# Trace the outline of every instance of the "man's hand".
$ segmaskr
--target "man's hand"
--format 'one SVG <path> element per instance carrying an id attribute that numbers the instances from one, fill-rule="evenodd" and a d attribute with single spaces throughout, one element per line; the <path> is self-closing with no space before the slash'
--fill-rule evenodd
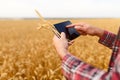
<path id="1" fill-rule="evenodd" d="M 101 29 L 90 25 L 85 23 L 78 23 L 74 24 L 66 26 L 68 28 L 74 27 L 81 35 L 87 35 L 88 33 L 88 35 L 101 37 L 103 35 L 104 31 L 104 30 Z"/>
<path id="2" fill-rule="evenodd" d="M 56 36 L 54 36 L 53 41 L 53 43 L 57 51 L 61 58 L 62 58 L 68 53 L 68 49 L 69 45 L 70 45 L 74 42 L 72 41 L 68 42 L 68 39 L 67 41 L 66 36 L 64 32 L 61 33 L 61 38 L 60 39 Z"/>

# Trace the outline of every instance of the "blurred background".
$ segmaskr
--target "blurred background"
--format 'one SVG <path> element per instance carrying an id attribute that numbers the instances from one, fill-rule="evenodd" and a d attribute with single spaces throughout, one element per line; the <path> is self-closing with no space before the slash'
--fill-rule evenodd
<path id="1" fill-rule="evenodd" d="M 52 39 L 54 35 L 50 29 L 49 30 L 50 26 L 43 22 L 35 12 L 36 8 L 46 20 L 52 24 L 53 24 L 69 20 L 73 23 L 84 22 L 92 25 L 112 32 L 116 34 L 119 26 L 120 26 L 120 0 L 0 0 L 0 80 L 66 80 L 64 76 L 61 71 L 61 66 L 62 62 L 55 49 L 52 43 Z M 94 36 L 83 36 L 81 35 L 80 37 L 76 38 L 74 43 L 73 45 L 69 47 L 69 51 L 74 55 L 78 57 L 81 60 L 105 71 L 107 71 L 109 62 L 111 55 L 111 50 L 108 48 L 98 43 L 99 38 Z M 38 30 L 37 28 L 41 25 L 47 25 L 42 28 Z"/>
<path id="2" fill-rule="evenodd" d="M 35 9 L 39 10 L 42 15 L 47 18 L 119 18 L 120 16 L 120 8 L 119 10 L 120 4 L 119 6 L 120 0 L 0 0 L 0 18 L 37 18 L 36 13 L 35 15 L 34 9 Z"/>

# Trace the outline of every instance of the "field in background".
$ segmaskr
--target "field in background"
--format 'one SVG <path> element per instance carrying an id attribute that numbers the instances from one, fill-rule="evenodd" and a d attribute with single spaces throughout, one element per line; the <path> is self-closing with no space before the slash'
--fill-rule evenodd
<path id="1" fill-rule="evenodd" d="M 43 29 L 39 30 L 36 29 L 38 25 L 37 25 L 39 22 L 39 20 L 1 20 L 0 23 L 0 80 L 65 80 L 61 72 L 61 66 L 60 68 L 61 62 L 61 61 L 59 57 L 54 48 L 52 43 L 53 33 L 48 30 Z M 71 53 L 87 63 L 88 63 L 101 69 L 107 70 L 110 57 L 111 53 L 111 50 L 98 43 L 98 39 L 100 38 L 88 36 L 80 36 L 79 38 L 75 39 L 75 43 L 71 46 L 70 46 L 69 50 Z M 118 28 L 120 25 L 120 19 L 80 19 L 72 20 L 71 18 L 72 23 L 83 22 L 85 22 L 104 29 L 108 30 L 112 32 L 117 33 Z M 60 22 L 65 20 L 61 20 L 57 19 L 59 20 L 48 20 L 52 23 L 55 23 Z"/>

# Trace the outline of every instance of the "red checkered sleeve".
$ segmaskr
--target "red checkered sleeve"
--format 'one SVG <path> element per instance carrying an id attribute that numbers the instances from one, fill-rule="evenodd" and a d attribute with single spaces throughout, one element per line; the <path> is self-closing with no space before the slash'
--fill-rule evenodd
<path id="1" fill-rule="evenodd" d="M 117 48 L 118 49 L 117 54 L 118 52 L 118 56 L 115 59 L 115 65 L 114 65 L 112 70 L 110 72 L 106 72 L 97 68 L 94 67 L 86 63 L 85 63 L 74 56 L 70 54 L 66 54 L 63 59 L 62 64 L 62 69 L 63 73 L 67 80 L 120 80 L 120 50 L 118 48 L 120 44 L 120 42 L 118 45 L 113 45 L 115 41 L 116 35 L 112 33 L 110 33 L 106 31 L 105 31 L 103 35 L 100 39 L 99 42 L 104 45 L 110 48 L 113 48 L 113 53 L 115 49 L 115 52 Z M 114 46 L 114 48 L 112 47 Z"/>
<path id="2" fill-rule="evenodd" d="M 78 59 L 74 56 L 70 54 L 68 54 L 63 58 L 62 67 L 62 71 L 67 80 L 100 80 L 103 75 L 104 73 L 105 75 L 105 72 L 90 65 L 86 63 L 85 63 Z"/>
<path id="3" fill-rule="evenodd" d="M 106 31 L 105 30 L 103 36 L 99 39 L 99 43 L 103 44 L 105 46 L 110 48 L 111 50 L 113 48 L 114 40 L 115 42 L 116 35 L 110 32 Z"/>

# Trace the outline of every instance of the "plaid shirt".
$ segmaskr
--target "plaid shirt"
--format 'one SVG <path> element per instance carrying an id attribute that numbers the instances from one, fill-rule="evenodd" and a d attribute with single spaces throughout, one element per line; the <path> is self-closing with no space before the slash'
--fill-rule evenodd
<path id="1" fill-rule="evenodd" d="M 117 37 L 115 34 L 105 31 L 104 30 L 104 35 L 99 39 L 99 43 L 100 43 L 108 47 L 113 50 L 109 66 L 108 72 L 106 72 L 97 68 L 94 67 L 88 64 L 83 62 L 74 56 L 70 54 L 66 54 L 66 56 L 64 56 L 62 64 L 62 69 L 63 73 L 67 80 L 120 80 L 120 52 L 119 48 L 120 44 L 120 31 L 119 29 Z"/>

